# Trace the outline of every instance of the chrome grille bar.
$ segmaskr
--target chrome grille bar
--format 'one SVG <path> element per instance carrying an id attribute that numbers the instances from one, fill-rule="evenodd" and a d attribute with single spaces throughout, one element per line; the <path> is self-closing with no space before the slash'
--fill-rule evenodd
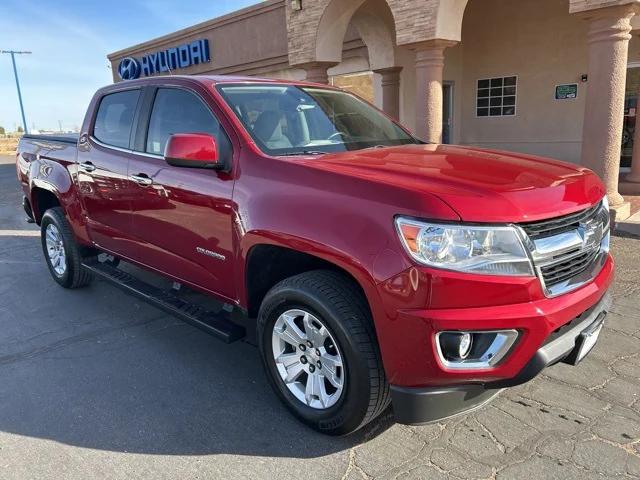
<path id="1" fill-rule="evenodd" d="M 580 223 L 592 217 L 601 207 L 601 202 L 591 208 L 567 215 L 546 220 L 524 223 L 520 224 L 531 240 L 544 237 L 548 237 L 579 228 Z"/>

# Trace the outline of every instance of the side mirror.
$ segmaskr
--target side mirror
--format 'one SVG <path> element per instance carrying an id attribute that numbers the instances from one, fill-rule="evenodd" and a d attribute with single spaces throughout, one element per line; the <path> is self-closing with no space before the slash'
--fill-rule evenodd
<path id="1" fill-rule="evenodd" d="M 224 164 L 220 162 L 218 149 L 216 141 L 214 137 L 208 134 L 200 133 L 178 133 L 170 136 L 167 142 L 164 155 L 166 162 L 170 165 L 178 167 L 199 168 L 215 169 L 219 170 L 224 168 Z"/>

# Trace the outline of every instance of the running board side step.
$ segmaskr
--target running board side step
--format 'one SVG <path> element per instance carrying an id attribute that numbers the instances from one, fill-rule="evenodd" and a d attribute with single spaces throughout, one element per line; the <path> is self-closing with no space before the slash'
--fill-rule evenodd
<path id="1" fill-rule="evenodd" d="M 151 285 L 113 266 L 95 261 L 83 263 L 83 267 L 122 290 L 139 298 L 144 301 L 153 305 L 210 334 L 227 343 L 237 341 L 245 336 L 245 329 L 229 320 L 230 313 L 223 309 L 220 313 L 211 312 L 196 304 L 185 301 L 171 293 Z"/>

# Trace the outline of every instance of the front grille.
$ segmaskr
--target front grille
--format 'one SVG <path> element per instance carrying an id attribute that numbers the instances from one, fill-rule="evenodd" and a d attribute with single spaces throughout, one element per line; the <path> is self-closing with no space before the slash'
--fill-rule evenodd
<path id="1" fill-rule="evenodd" d="M 540 268 L 545 284 L 548 287 L 555 285 L 571 278 L 585 271 L 595 259 L 599 253 L 599 249 L 586 252 L 580 253 L 566 260 L 561 260 L 551 265 Z"/>
<path id="2" fill-rule="evenodd" d="M 585 273 L 592 267 L 599 257 L 601 250 L 601 235 L 606 235 L 609 225 L 608 213 L 600 201 L 598 204 L 582 211 L 563 216 L 545 220 L 520 224 L 521 228 L 525 231 L 531 241 L 532 252 L 536 269 L 548 295 L 554 296 L 564 292 L 569 288 L 575 288 L 581 283 L 577 282 L 570 286 L 568 281 L 582 274 L 586 281 Z M 577 245 L 573 244 L 573 248 L 567 249 L 566 241 L 571 241 L 561 234 L 574 231 L 579 232 L 583 242 Z M 544 254 L 537 254 L 537 245 L 544 245 Z M 557 241 L 557 251 L 550 250 L 549 245 Z"/>
<path id="3" fill-rule="evenodd" d="M 590 219 L 596 215 L 602 203 L 598 204 L 588 209 L 578 212 L 563 216 L 541 221 L 522 223 L 520 225 L 532 240 L 551 236 L 577 229 L 580 223 Z"/>

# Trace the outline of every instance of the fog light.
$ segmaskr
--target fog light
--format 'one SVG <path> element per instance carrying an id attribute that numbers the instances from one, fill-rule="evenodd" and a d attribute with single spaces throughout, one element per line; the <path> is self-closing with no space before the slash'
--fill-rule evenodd
<path id="1" fill-rule="evenodd" d="M 458 351 L 459 357 L 463 359 L 467 358 L 471 349 L 473 336 L 469 333 L 463 333 L 460 338 L 459 343 L 459 347 Z"/>
<path id="2" fill-rule="evenodd" d="M 478 331 L 464 332 L 456 331 L 440 332 L 436 334 L 436 344 L 438 356 L 444 367 L 458 369 L 481 369 L 492 368 L 506 356 L 518 338 L 518 332 L 514 330 L 502 330 L 498 331 Z"/>
<path id="3" fill-rule="evenodd" d="M 473 338 L 471 334 L 467 332 L 448 332 L 441 334 L 439 339 L 442 352 L 447 359 L 458 360 L 465 360 L 469 355 L 473 342 Z"/>

